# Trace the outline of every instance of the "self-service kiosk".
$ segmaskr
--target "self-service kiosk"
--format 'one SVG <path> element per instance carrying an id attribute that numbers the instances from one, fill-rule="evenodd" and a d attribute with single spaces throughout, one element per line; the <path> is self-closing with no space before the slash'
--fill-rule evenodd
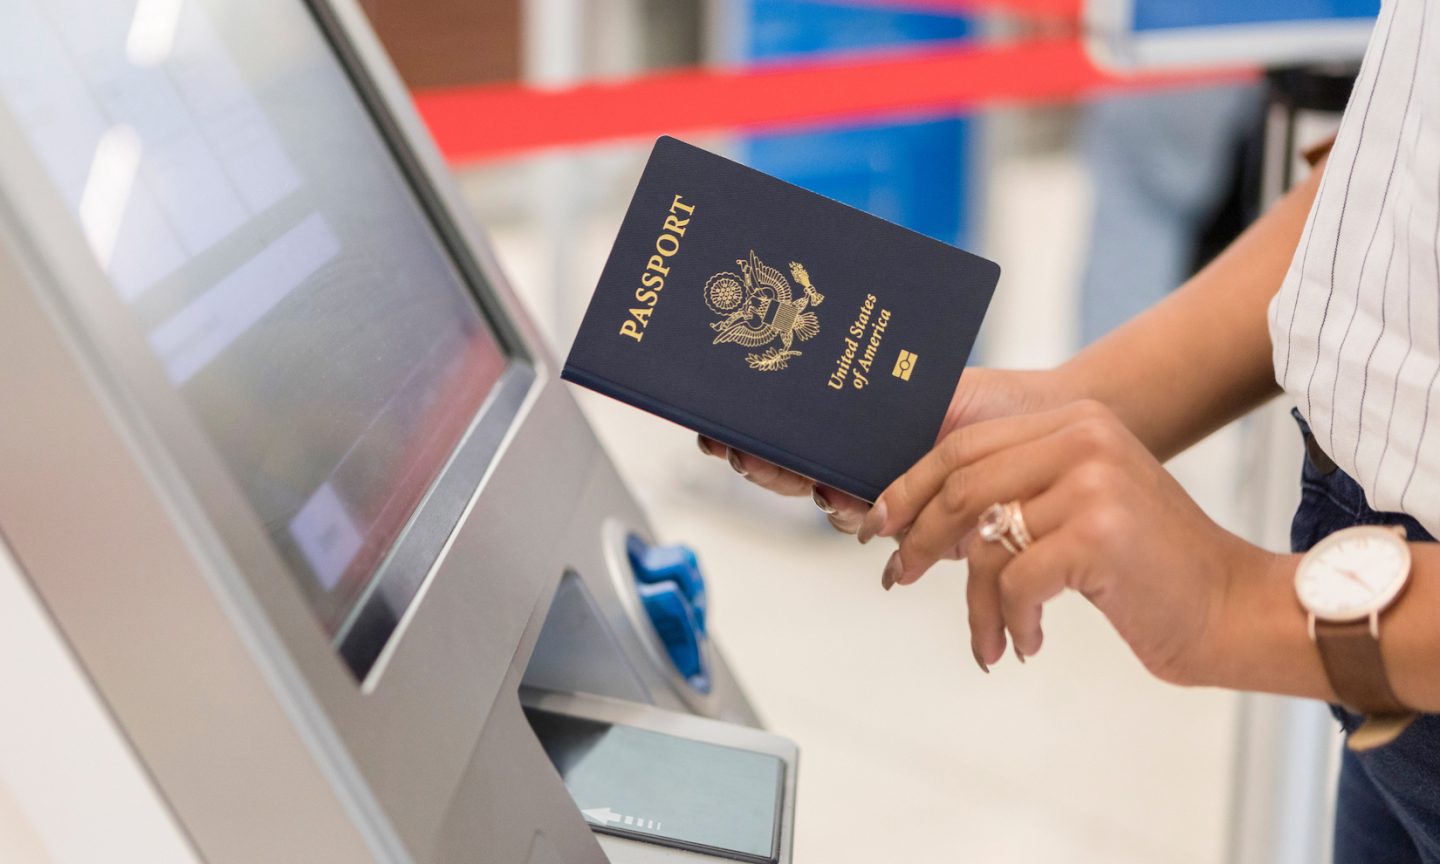
<path id="1" fill-rule="evenodd" d="M 458 198 L 395 73 L 351 0 L 0 0 L 0 590 L 36 613 L 17 630 L 36 634 L 10 660 L 60 647 L 74 673 L 54 689 L 84 688 L 147 797 L 193 859 L 211 862 L 617 862 L 790 861 L 798 753 L 791 743 L 763 730 L 714 641 L 695 553 L 657 539 L 576 407 Z M 20 712 L 51 690 L 44 682 L 2 698 Z M 143 860 L 136 851 L 116 847 L 112 861 Z"/>

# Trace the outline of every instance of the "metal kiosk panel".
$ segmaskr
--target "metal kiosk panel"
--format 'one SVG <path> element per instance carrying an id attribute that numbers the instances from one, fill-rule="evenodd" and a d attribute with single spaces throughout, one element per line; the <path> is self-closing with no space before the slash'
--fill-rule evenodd
<path id="1" fill-rule="evenodd" d="M 500 276 L 362 15 L 348 0 L 144 0 L 96 5 L 77 0 L 0 0 L 0 411 L 0 532 L 198 854 L 207 861 L 605 861 L 523 717 L 517 693 L 544 625 L 559 613 L 583 622 L 580 641 L 540 653 L 578 689 L 749 724 L 755 717 L 713 645 L 713 690 L 696 694 L 657 653 L 614 538 L 652 533 L 569 396 L 554 379 L 554 364 Z M 604 658 L 605 675 L 587 675 L 580 654 Z"/>

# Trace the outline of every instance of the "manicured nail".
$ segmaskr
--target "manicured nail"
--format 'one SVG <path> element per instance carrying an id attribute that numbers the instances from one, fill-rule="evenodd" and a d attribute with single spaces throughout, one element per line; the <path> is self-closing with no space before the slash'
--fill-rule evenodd
<path id="1" fill-rule="evenodd" d="M 732 449 L 728 449 L 727 460 L 734 471 L 742 476 L 748 476 L 748 471 L 744 468 L 739 451 Z"/>
<path id="2" fill-rule="evenodd" d="M 819 485 L 812 488 L 812 499 L 817 507 L 828 516 L 832 516 L 838 513 L 838 510 L 827 501 Z"/>
<path id="3" fill-rule="evenodd" d="M 1013 650 L 1019 662 L 1023 665 L 1027 661 L 1024 655 L 1017 647 Z"/>
<path id="4" fill-rule="evenodd" d="M 982 656 L 977 647 L 972 646 L 972 652 L 975 660 L 980 669 L 986 674 L 990 674 L 988 666 L 984 661 Z"/>
<path id="5" fill-rule="evenodd" d="M 888 591 L 894 586 L 901 575 L 903 568 L 898 550 L 890 556 L 883 571 L 881 584 L 884 590 Z"/>
<path id="6" fill-rule="evenodd" d="M 713 455 L 704 436 L 697 435 L 696 441 L 699 449 L 704 455 L 709 456 Z"/>
<path id="7" fill-rule="evenodd" d="M 886 520 L 886 506 L 883 500 L 877 502 L 866 515 L 857 533 L 857 538 L 861 544 L 867 543 L 884 527 Z"/>

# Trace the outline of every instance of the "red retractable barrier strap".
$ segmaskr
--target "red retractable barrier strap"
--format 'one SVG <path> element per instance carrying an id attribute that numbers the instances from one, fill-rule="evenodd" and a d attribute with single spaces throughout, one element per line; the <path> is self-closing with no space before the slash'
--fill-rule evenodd
<path id="1" fill-rule="evenodd" d="M 665 133 L 690 134 L 722 130 L 755 129 L 962 112 L 983 106 L 1064 101 L 1104 92 L 1254 79 L 1255 70 L 1221 70 L 1201 73 L 1120 75 L 1100 69 L 1089 58 L 1079 40 L 1067 37 L 996 45 L 968 43 L 915 51 L 728 70 L 684 70 L 611 83 L 592 83 L 555 91 L 513 85 L 417 91 L 416 105 L 448 159 L 457 162 L 484 160 L 540 149 L 655 136 Z"/>

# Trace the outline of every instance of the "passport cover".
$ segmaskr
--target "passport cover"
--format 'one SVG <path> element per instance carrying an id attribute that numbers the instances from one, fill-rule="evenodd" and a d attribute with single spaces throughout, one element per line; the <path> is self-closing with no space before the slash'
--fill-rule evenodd
<path id="1" fill-rule="evenodd" d="M 932 448 L 1000 274 L 997 264 L 669 137 L 660 138 L 652 151 L 561 376 L 869 502 Z"/>

